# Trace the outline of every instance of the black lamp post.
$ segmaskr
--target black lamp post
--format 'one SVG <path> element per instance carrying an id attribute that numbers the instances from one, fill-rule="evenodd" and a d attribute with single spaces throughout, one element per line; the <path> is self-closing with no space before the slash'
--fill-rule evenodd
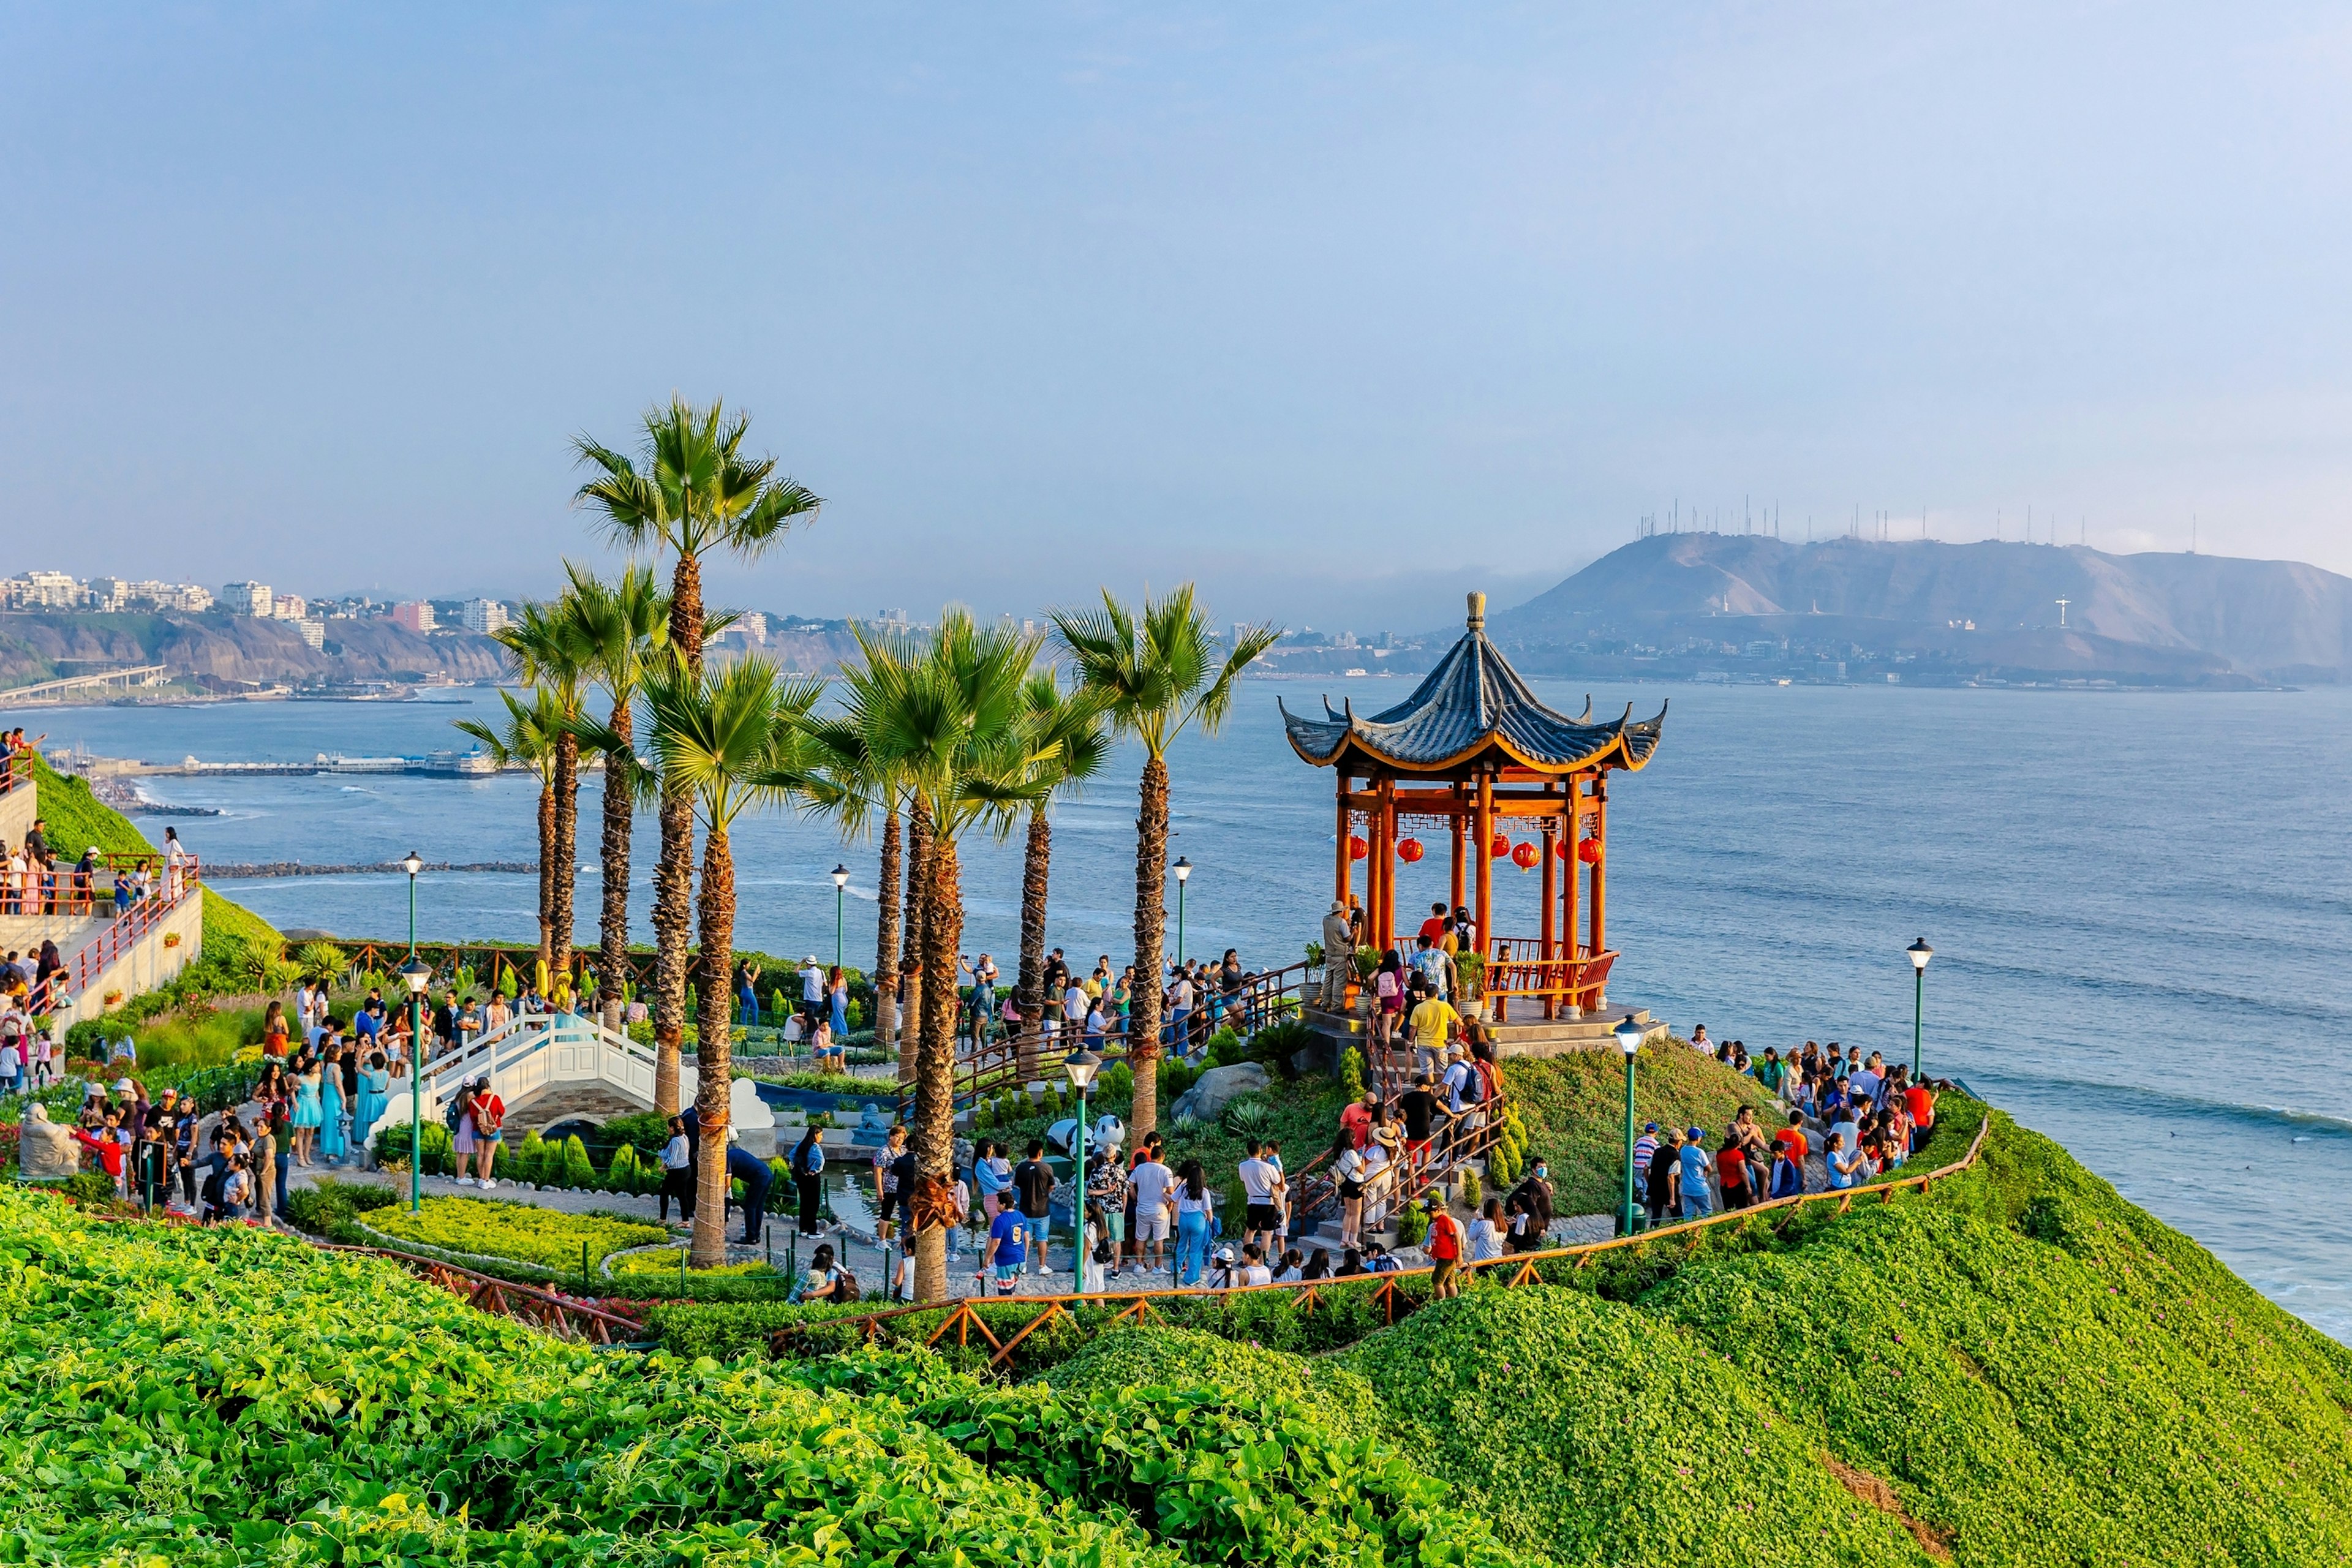
<path id="1" fill-rule="evenodd" d="M 1915 1083 L 1918 1081 L 1921 1071 L 1921 1045 L 1924 997 L 1924 973 L 1934 951 L 1922 936 L 1906 951 L 1915 970 L 1915 1046 L 1912 1079 Z"/>
<path id="2" fill-rule="evenodd" d="M 1083 1280 L 1085 1242 L 1084 1226 L 1087 1179 L 1087 1147 L 1088 1130 L 1088 1089 L 1102 1064 L 1101 1057 L 1084 1047 L 1066 1058 L 1063 1068 L 1077 1096 L 1073 1184 L 1073 1206 L 1072 1227 L 1074 1251 L 1073 1294 Z"/>
<path id="3" fill-rule="evenodd" d="M 1612 1031 L 1624 1057 L 1625 1069 L 1623 1189 L 1620 1235 L 1633 1236 L 1634 1227 L 1634 1164 L 1633 1161 L 1636 1060 L 1641 1044 L 1647 1032 L 1630 1012 Z"/>
<path id="4" fill-rule="evenodd" d="M 1179 887 L 1179 961 L 1180 966 L 1186 961 L 1185 940 L 1185 888 L 1193 868 L 1188 858 L 1181 857 L 1171 868 Z"/>
<path id="5" fill-rule="evenodd" d="M 850 874 L 845 865 L 837 863 L 831 874 L 836 891 L 836 948 L 835 967 L 839 968 L 843 965 L 844 947 L 843 934 L 844 909 L 843 899 Z"/>

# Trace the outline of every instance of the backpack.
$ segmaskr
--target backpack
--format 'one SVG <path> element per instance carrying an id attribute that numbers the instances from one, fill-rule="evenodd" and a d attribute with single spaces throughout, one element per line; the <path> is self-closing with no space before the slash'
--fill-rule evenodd
<path id="1" fill-rule="evenodd" d="M 835 1291 L 832 1299 L 835 1303 L 845 1302 L 855 1303 L 863 1300 L 862 1290 L 854 1274 L 845 1268 L 836 1269 Z"/>
<path id="2" fill-rule="evenodd" d="M 1097 1239 L 1092 1254 L 1093 1261 L 1100 1265 L 1109 1265 L 1113 1260 L 1113 1247 L 1107 1230 L 1098 1227 Z"/>
<path id="3" fill-rule="evenodd" d="M 1482 1101 L 1500 1098 L 1500 1086 L 1496 1068 L 1494 1064 L 1483 1059 L 1475 1059 L 1472 1064 L 1474 1071 L 1479 1081 L 1480 1098 Z"/>
<path id="4" fill-rule="evenodd" d="M 1486 1085 L 1485 1076 L 1480 1069 L 1483 1064 L 1473 1061 L 1465 1064 L 1467 1068 L 1461 1090 L 1461 1098 L 1465 1104 L 1482 1103 L 1486 1097 Z"/>

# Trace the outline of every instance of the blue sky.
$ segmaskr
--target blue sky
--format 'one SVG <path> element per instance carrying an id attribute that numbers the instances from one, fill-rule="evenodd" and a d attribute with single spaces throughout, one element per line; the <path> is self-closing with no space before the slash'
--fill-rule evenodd
<path id="1" fill-rule="evenodd" d="M 576 430 L 619 441 L 654 398 L 724 395 L 754 415 L 754 438 L 830 501 L 823 521 L 765 565 L 716 574 L 723 596 L 814 615 L 964 602 L 1013 612 L 1194 576 L 1220 615 L 1367 628 L 1448 623 L 1473 584 L 1513 603 L 1630 537 L 1641 514 L 1779 508 L 1785 535 L 1885 510 L 1952 539 L 2017 534 L 2025 513 L 2115 550 L 2202 546 L 2352 569 L 2352 329 L 2346 310 L 2352 161 L 2352 22 L 2343 11 L 2284 5 L 1449 7 L 17 5 L 0 13 L 0 572 L 31 566 L 399 592 L 543 592 L 559 552 L 593 553 L 566 447 Z"/>

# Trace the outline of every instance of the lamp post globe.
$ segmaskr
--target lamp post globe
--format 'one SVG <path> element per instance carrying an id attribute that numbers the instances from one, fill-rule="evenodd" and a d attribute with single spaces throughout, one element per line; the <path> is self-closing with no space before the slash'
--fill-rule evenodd
<path id="1" fill-rule="evenodd" d="M 409 992 L 411 1077 L 412 1084 L 411 1212 L 421 1207 L 421 1067 L 423 1052 L 421 1016 L 423 994 L 429 984 L 432 971 L 413 952 L 397 973 Z"/>
<path id="2" fill-rule="evenodd" d="M 1623 1055 L 1625 1067 L 1623 1186 L 1619 1234 L 1631 1237 L 1634 1227 L 1634 1173 L 1633 1168 L 1636 1058 L 1648 1031 L 1630 1012 L 1611 1030 Z"/>
<path id="3" fill-rule="evenodd" d="M 1906 951 L 1915 971 L 1915 1045 L 1912 1078 L 1916 1084 L 1921 1072 L 1921 1046 L 1924 1002 L 1924 974 L 1934 951 L 1923 936 L 1915 941 Z"/>

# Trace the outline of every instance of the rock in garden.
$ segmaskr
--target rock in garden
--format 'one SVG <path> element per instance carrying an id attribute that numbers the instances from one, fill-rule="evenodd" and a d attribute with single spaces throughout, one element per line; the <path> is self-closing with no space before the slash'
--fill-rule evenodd
<path id="1" fill-rule="evenodd" d="M 1216 1121 L 1229 1102 L 1244 1095 L 1264 1089 L 1270 1084 L 1270 1078 L 1263 1065 L 1252 1061 L 1208 1069 L 1171 1108 L 1174 1121 Z"/>

